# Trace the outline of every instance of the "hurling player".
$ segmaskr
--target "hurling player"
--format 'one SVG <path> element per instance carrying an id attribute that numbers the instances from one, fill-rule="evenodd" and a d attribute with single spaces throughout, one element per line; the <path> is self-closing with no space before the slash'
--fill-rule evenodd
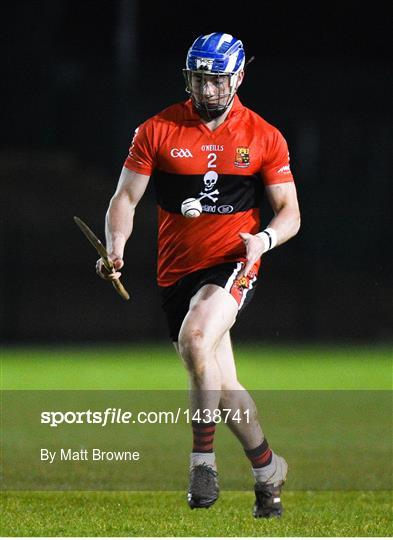
<path id="1" fill-rule="evenodd" d="M 158 280 L 171 338 L 188 371 L 190 381 L 193 442 L 190 458 L 190 480 L 187 502 L 191 508 L 207 508 L 217 500 L 219 492 L 217 467 L 214 449 L 215 428 L 223 409 L 231 409 L 226 422 L 242 446 L 252 468 L 256 499 L 253 511 L 255 517 L 281 516 L 281 489 L 287 474 L 287 462 L 271 449 L 258 420 L 255 403 L 238 380 L 231 342 L 230 331 L 240 313 L 250 301 L 255 291 L 262 256 L 295 236 L 301 226 L 295 183 L 290 169 L 287 144 L 280 131 L 241 103 L 236 93 L 244 78 L 245 54 L 242 42 L 226 32 L 199 36 L 190 47 L 183 72 L 189 99 L 171 106 L 146 121 L 137 128 L 115 192 L 110 202 L 106 217 L 106 243 L 116 271 L 108 275 L 101 260 L 97 261 L 97 273 L 105 279 L 112 280 L 119 277 L 126 242 L 132 233 L 135 210 L 151 178 L 154 185 L 158 210 Z M 274 212 L 273 219 L 262 228 L 260 221 L 260 203 L 264 193 Z M 183 202 L 188 201 L 191 213 L 182 215 Z"/>

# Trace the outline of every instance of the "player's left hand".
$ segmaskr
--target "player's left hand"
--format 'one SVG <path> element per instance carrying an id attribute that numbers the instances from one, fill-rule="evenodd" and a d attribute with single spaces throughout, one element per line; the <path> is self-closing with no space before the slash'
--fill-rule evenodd
<path id="1" fill-rule="evenodd" d="M 246 254 L 247 262 L 243 270 L 240 272 L 239 277 L 245 276 L 247 277 L 249 273 L 257 261 L 259 260 L 265 249 L 265 245 L 263 241 L 259 236 L 248 233 L 238 233 L 244 242 L 246 249 Z"/>

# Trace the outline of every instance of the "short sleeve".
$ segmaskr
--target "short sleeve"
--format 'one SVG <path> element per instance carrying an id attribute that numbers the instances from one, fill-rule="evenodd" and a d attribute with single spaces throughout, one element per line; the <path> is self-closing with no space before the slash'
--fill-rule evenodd
<path id="1" fill-rule="evenodd" d="M 141 174 L 151 175 L 155 167 L 155 156 L 153 134 L 154 136 L 154 129 L 151 118 L 138 127 L 135 131 L 131 144 L 128 155 L 124 163 L 124 167 Z"/>
<path id="2" fill-rule="evenodd" d="M 265 153 L 260 171 L 265 185 L 275 184 L 294 181 L 290 168 L 289 161 L 289 155 L 287 143 L 280 131 L 274 128 L 269 134 L 265 149 Z"/>

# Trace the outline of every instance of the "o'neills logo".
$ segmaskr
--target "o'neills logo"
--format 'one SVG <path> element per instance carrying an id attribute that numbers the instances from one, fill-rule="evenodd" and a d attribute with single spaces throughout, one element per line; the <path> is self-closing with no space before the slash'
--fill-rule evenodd
<path id="1" fill-rule="evenodd" d="M 237 167 L 244 168 L 249 166 L 250 162 L 250 149 L 247 147 L 237 147 L 236 150 L 235 160 L 234 165 Z"/>
<path id="2" fill-rule="evenodd" d="M 202 151 L 214 152 L 220 151 L 224 151 L 224 146 L 222 145 L 216 145 L 213 144 L 209 145 L 202 145 L 201 148 Z"/>

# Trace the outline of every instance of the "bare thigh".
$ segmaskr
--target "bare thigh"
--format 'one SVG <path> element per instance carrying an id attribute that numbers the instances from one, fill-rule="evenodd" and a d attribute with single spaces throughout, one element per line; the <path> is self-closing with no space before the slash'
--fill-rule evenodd
<path id="1" fill-rule="evenodd" d="M 180 352 L 190 343 L 199 348 L 212 350 L 216 349 L 225 333 L 232 327 L 236 319 L 238 308 L 236 301 L 230 294 L 221 287 L 216 285 L 209 284 L 202 287 L 194 296 L 190 302 L 190 307 L 181 327 L 179 335 L 179 346 Z"/>

